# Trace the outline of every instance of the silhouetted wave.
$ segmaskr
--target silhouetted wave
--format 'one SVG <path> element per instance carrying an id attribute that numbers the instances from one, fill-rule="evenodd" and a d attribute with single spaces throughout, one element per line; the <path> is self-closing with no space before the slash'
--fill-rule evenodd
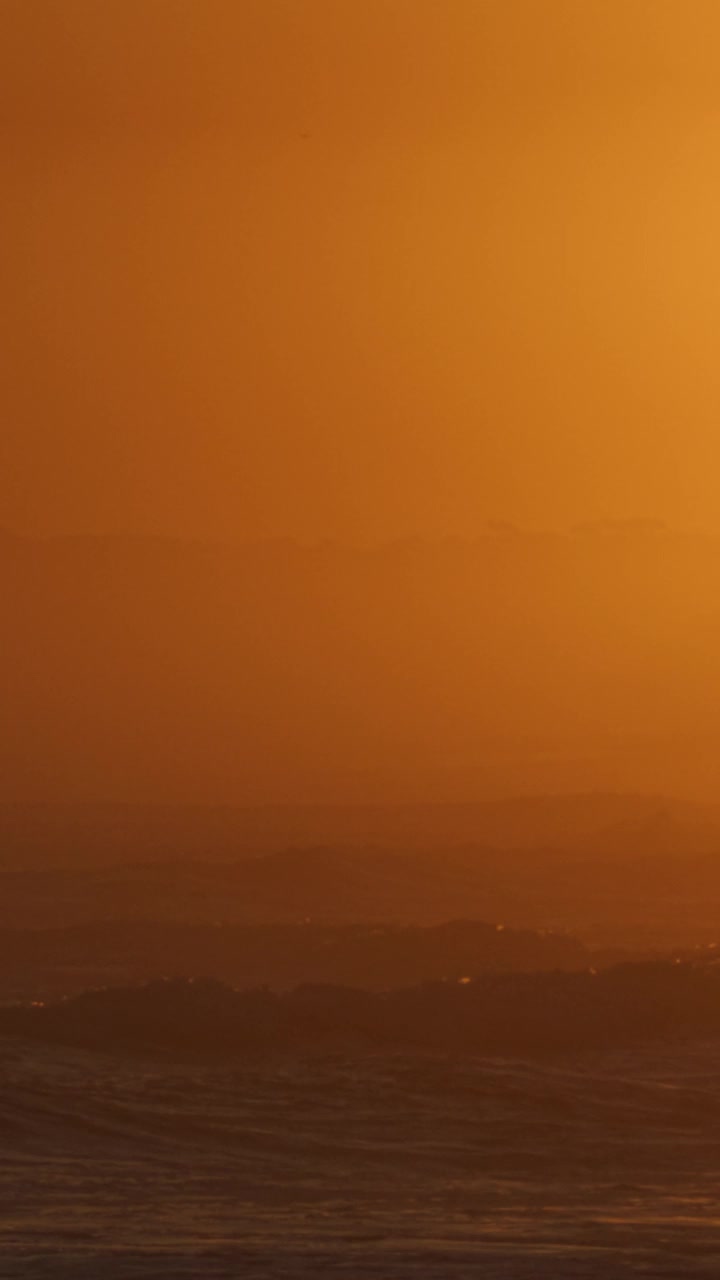
<path id="1" fill-rule="evenodd" d="M 331 983 L 374 989 L 415 985 L 430 980 L 449 980 L 490 971 L 580 970 L 592 964 L 591 954 L 577 939 L 558 932 L 514 929 L 479 921 L 464 920 L 428 927 L 381 924 L 331 925 L 322 924 L 222 925 L 128 921 L 108 921 L 61 929 L 0 929 L 0 1004 L 27 998 L 48 1000 L 80 994 L 84 989 L 149 981 L 161 975 L 194 972 L 240 987 L 266 985 L 284 989 L 306 983 Z"/>
<path id="2" fill-rule="evenodd" d="M 192 1053 L 230 1055 L 258 1049 L 291 1049 L 307 1046 L 395 1047 L 490 1054 L 538 1054 L 618 1046 L 654 1038 L 711 1036 L 720 1033 L 720 967 L 714 964 L 658 963 L 620 965 L 602 972 L 511 974 L 487 974 L 473 981 L 437 982 L 380 992 L 326 984 L 305 984 L 282 994 L 262 988 L 240 991 L 212 979 L 169 978 L 140 986 L 93 990 L 55 1004 L 9 1007 L 0 1010 L 0 1033 L 105 1049 L 159 1048 Z"/>

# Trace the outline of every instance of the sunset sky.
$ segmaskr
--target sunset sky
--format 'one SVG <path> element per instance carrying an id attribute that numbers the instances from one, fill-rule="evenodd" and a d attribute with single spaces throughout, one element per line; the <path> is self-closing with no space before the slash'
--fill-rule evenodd
<path id="1" fill-rule="evenodd" d="M 720 0 L 0 0 L 0 1130 L 1 1278 L 317 1276 L 648 1276 L 720 1278 L 720 605 Z"/>
<path id="2" fill-rule="evenodd" d="M 14 729 L 0 745 L 0 798 L 391 801 L 601 788 L 714 795 L 720 762 L 720 504 L 720 8 L 715 0 L 50 0 L 0 0 L 0 117 L 2 134 L 0 531 L 0 588 L 11 606 L 0 642 L 1 703 Z M 32 541 L 36 535 L 131 534 L 122 540 Z"/>
<path id="3" fill-rule="evenodd" d="M 366 543 L 410 534 L 475 536 L 492 520 L 559 530 L 584 521 L 654 517 L 679 528 L 718 530 L 717 475 L 720 458 L 720 82 L 717 76 L 720 16 L 716 0 L 547 0 L 202 0 L 72 0 L 41 4 L 4 0 L 0 6 L 1 219 L 3 424 L 0 439 L 0 523 L 21 533 L 132 532 L 247 540 L 276 535 Z"/>

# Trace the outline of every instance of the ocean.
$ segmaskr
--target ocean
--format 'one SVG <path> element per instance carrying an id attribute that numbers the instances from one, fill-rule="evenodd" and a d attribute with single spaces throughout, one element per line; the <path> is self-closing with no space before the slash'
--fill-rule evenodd
<path id="1" fill-rule="evenodd" d="M 720 1273 L 720 1041 L 665 1044 L 532 1061 L 410 1052 L 270 1054 L 217 1063 L 144 1053 L 114 1055 L 6 1038 L 0 1041 L 0 1276 L 21 1280 L 130 1280 L 253 1277 L 450 1280 L 456 1276 L 611 1280 L 615 1277 L 717 1277 Z"/>

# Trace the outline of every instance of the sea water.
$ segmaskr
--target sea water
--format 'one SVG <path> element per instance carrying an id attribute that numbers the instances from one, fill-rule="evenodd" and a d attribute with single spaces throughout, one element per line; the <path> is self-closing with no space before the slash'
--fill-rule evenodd
<path id="1" fill-rule="evenodd" d="M 664 1045 L 533 1062 L 409 1053 L 287 1055 L 221 1063 L 183 1062 L 160 1056 L 119 1056 L 0 1040 L 0 1276 L 36 1280 L 258 1277 L 446 1280 L 455 1277 L 573 1278 L 654 1277 L 718 1277 L 720 1273 L 720 1043 Z"/>

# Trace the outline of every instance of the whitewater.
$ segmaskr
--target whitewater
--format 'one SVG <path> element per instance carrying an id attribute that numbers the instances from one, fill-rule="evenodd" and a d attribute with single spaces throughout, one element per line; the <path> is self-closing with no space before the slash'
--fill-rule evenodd
<path id="1" fill-rule="evenodd" d="M 324 1273 L 376 1280 L 478 1276 L 532 1278 L 715 1277 L 720 1273 L 720 1042 L 654 1046 L 533 1062 L 411 1053 L 273 1055 L 226 1063 L 175 1060 L 161 1054 L 112 1055 L 5 1038 L 0 1043 L 0 1276 L 36 1280 L 97 1280 L 204 1277 L 314 1277 Z"/>

